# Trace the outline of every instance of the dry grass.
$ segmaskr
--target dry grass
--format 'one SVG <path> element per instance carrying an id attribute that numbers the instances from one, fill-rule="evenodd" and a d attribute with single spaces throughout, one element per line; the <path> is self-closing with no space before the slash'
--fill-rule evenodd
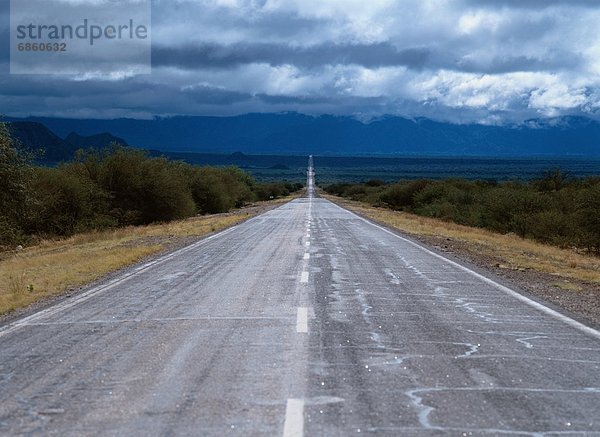
<path id="1" fill-rule="evenodd" d="M 556 282 L 552 284 L 553 286 L 558 288 L 564 291 L 575 292 L 580 292 L 584 289 L 580 286 L 581 285 L 575 284 L 567 280 L 564 281 Z"/>
<path id="2" fill-rule="evenodd" d="M 260 213 L 270 206 L 286 202 L 292 198 L 285 198 L 270 202 L 266 202 L 232 213 L 198 217 L 162 224 L 123 228 L 107 231 L 80 234 L 67 239 L 42 241 L 37 245 L 23 250 L 17 253 L 9 252 L 0 253 L 0 315 L 29 305 L 38 300 L 62 293 L 69 289 L 78 287 L 94 281 L 115 270 L 137 262 L 146 257 L 162 251 L 169 247 L 193 237 L 198 237 L 227 228 Z"/>
<path id="3" fill-rule="evenodd" d="M 386 209 L 373 207 L 360 203 L 325 195 L 328 198 L 364 216 L 402 231 L 410 235 L 439 238 L 440 240 L 449 239 L 469 246 L 470 252 L 478 254 L 487 259 L 494 260 L 496 267 L 519 270 L 531 270 L 554 275 L 563 280 L 555 282 L 560 289 L 575 292 L 582 290 L 579 286 L 569 283 L 569 279 L 581 280 L 600 284 L 600 260 L 596 257 L 586 255 L 570 249 L 564 249 L 539 243 L 510 234 L 504 235 L 481 229 L 464 226 L 439 220 Z"/>

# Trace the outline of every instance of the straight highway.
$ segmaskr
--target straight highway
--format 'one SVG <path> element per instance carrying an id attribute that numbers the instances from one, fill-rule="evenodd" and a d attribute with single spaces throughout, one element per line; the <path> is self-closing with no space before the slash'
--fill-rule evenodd
<path id="1" fill-rule="evenodd" d="M 308 172 L 308 195 L 130 271 L 42 311 L 0 327 L 0 435 L 242 435 L 246 436 L 447 435 L 600 435 L 600 333 L 408 239 L 315 196 L 312 164 Z"/>

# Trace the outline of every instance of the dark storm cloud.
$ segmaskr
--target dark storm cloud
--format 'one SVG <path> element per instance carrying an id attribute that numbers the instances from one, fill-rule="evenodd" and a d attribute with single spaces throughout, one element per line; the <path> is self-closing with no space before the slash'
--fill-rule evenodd
<path id="1" fill-rule="evenodd" d="M 456 70 L 464 72 L 494 74 L 514 72 L 553 72 L 563 70 L 569 70 L 578 66 L 582 63 L 581 57 L 575 53 L 562 53 L 562 54 L 546 58 L 536 58 L 525 56 L 499 56 L 495 57 L 489 61 L 482 59 L 465 58 L 458 61 L 455 65 Z"/>
<path id="2" fill-rule="evenodd" d="M 491 59 L 465 56 L 457 60 L 450 56 L 434 53 L 426 48 L 414 48 L 398 49 L 389 43 L 340 45 L 331 44 L 309 47 L 293 47 L 276 44 L 236 44 L 228 46 L 213 44 L 182 47 L 154 47 L 152 54 L 153 65 L 157 67 L 173 67 L 190 70 L 199 69 L 226 69 L 254 63 L 265 63 L 272 66 L 291 65 L 305 69 L 313 69 L 331 65 L 357 65 L 367 68 L 394 67 L 404 67 L 417 70 L 443 68 L 466 72 L 491 74 L 524 71 L 554 71 L 575 68 L 583 61 L 579 54 L 570 52 L 556 53 L 541 57 L 498 55 Z"/>
<path id="3" fill-rule="evenodd" d="M 214 44 L 200 45 L 181 47 L 154 47 L 152 54 L 153 66 L 159 66 L 178 67 L 187 69 L 204 68 L 226 68 L 253 63 L 265 63 L 275 66 L 287 64 L 305 68 L 313 68 L 325 65 L 349 65 L 353 64 L 371 68 L 387 66 L 405 66 L 411 68 L 419 69 L 424 67 L 430 55 L 429 50 L 422 48 L 414 48 L 398 49 L 389 43 L 365 44 L 326 44 L 308 47 L 299 47 L 277 44 L 249 44 L 245 43 L 227 46 Z"/>
<path id="4" fill-rule="evenodd" d="M 137 78 L 132 78 L 120 81 L 93 80 L 74 82 L 66 78 L 42 76 L 19 76 L 19 80 L 14 80 L 14 76 L 1 76 L 0 81 L 3 102 L 2 110 L 9 115 L 15 114 L 24 115 L 21 108 L 23 105 L 30 108 L 27 113 L 38 115 L 49 113 L 75 116 L 79 113 L 86 116 L 95 112 L 102 115 L 117 116 L 125 116 L 130 112 L 147 114 L 173 114 L 182 113 L 182 108 L 187 108 L 193 113 L 208 105 L 212 108 L 223 107 L 250 101 L 254 98 L 251 94 L 204 86 L 196 86 L 182 87 L 175 85 L 146 82 Z"/>

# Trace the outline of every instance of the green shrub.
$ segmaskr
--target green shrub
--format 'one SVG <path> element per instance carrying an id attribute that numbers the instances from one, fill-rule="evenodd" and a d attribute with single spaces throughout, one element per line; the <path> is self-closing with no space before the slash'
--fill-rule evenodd
<path id="1" fill-rule="evenodd" d="M 274 182 L 270 183 L 255 184 L 253 189 L 255 196 L 256 200 L 261 200 L 263 201 L 287 196 L 292 193 L 300 190 L 303 186 L 303 184 L 294 184 L 287 182 Z"/>
<path id="2" fill-rule="evenodd" d="M 394 209 L 398 210 L 405 209 L 409 210 L 415 205 L 415 196 L 429 185 L 432 184 L 432 181 L 426 180 L 415 180 L 417 181 L 403 182 L 388 186 L 380 195 L 379 198 L 382 203 Z"/>
<path id="3" fill-rule="evenodd" d="M 252 189 L 254 182 L 248 174 L 234 167 L 222 168 L 203 167 L 193 169 L 193 177 L 190 181 L 190 186 L 193 199 L 199 212 L 204 214 L 211 213 L 220 213 L 228 211 L 235 207 L 240 207 L 254 199 L 254 195 Z"/>
<path id="4" fill-rule="evenodd" d="M 339 184 L 332 184 L 325 187 L 324 188 L 325 191 L 329 194 L 338 196 L 343 197 L 345 197 L 347 188 L 352 184 L 345 183 L 341 183 Z"/>
<path id="5" fill-rule="evenodd" d="M 0 122 L 0 246 L 10 246 L 18 244 L 24 237 L 23 218 L 27 216 L 30 206 L 30 183 L 32 175 L 29 163 L 31 156 L 16 147 L 10 136 L 5 124 Z"/>
<path id="6" fill-rule="evenodd" d="M 577 206 L 576 221 L 572 224 L 578 228 L 578 239 L 581 246 L 586 247 L 590 250 L 600 254 L 600 183 L 580 192 L 577 198 Z"/>
<path id="7" fill-rule="evenodd" d="M 503 233 L 515 233 L 523 237 L 561 246 L 575 245 L 600 254 L 600 177 L 576 179 L 557 169 L 546 172 L 540 179 L 527 182 L 470 181 L 462 179 L 436 181 L 432 180 L 403 181 L 387 185 L 371 182 L 359 185 L 337 184 L 326 187 L 326 191 L 332 194 L 414 213 L 467 225 L 480 227 Z"/>
<path id="8" fill-rule="evenodd" d="M 110 195 L 110 215 L 121 225 L 138 225 L 184 218 L 193 215 L 196 209 L 189 182 L 181 164 L 162 158 L 148 158 L 144 151 L 115 146 L 113 148 L 99 152 L 93 151 L 80 156 L 72 171 L 80 174 L 84 173 Z"/>
<path id="9" fill-rule="evenodd" d="M 385 185 L 385 183 L 383 180 L 379 179 L 372 179 L 368 181 L 367 181 L 365 185 L 369 187 L 380 187 Z"/>
<path id="10" fill-rule="evenodd" d="M 116 221 L 106 214 L 109 206 L 109 195 L 89 179 L 83 178 L 71 172 L 66 168 L 40 168 L 35 170 L 35 177 L 32 185 L 35 209 L 28 221 L 28 231 L 35 234 L 50 235 L 70 235 L 93 228 L 100 228 L 115 225 Z"/>
<path id="11" fill-rule="evenodd" d="M 569 174 L 562 171 L 558 168 L 555 168 L 544 172 L 543 176 L 536 180 L 532 181 L 532 185 L 536 190 L 544 192 L 559 191 L 573 181 Z"/>

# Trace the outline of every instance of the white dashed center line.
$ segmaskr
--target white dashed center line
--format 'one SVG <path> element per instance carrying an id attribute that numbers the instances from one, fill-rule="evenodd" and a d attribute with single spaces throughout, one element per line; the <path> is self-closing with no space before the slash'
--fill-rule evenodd
<path id="1" fill-rule="evenodd" d="M 304 400 L 300 399 L 288 399 L 287 401 L 283 437 L 303 437 L 304 433 Z"/>
<path id="2" fill-rule="evenodd" d="M 309 272 L 305 271 L 303 271 L 301 275 L 300 283 L 308 283 L 309 276 Z"/>
<path id="3" fill-rule="evenodd" d="M 308 253 L 305 253 L 303 259 L 305 260 L 309 260 L 310 258 L 310 253 L 306 252 Z"/>
<path id="4" fill-rule="evenodd" d="M 298 333 L 307 333 L 308 331 L 308 308 L 304 307 L 299 307 L 297 310 L 297 324 L 296 328 Z"/>

